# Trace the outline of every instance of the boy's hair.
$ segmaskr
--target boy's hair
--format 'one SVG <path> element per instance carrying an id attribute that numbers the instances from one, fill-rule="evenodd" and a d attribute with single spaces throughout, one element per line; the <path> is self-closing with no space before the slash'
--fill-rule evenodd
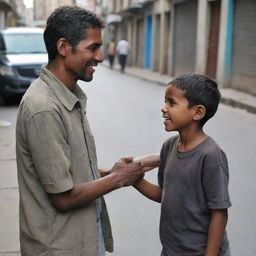
<path id="1" fill-rule="evenodd" d="M 94 28 L 104 28 L 104 22 L 92 12 L 76 6 L 64 6 L 59 8 L 58 8 L 48 17 L 45 31 L 44 32 L 44 39 L 46 47 L 48 53 L 48 57 L 49 61 L 53 60 L 56 56 L 58 52 L 57 49 L 57 42 L 60 38 L 64 38 L 70 43 L 72 47 L 72 51 L 75 53 L 76 47 L 81 40 L 86 38 L 85 33 L 87 29 Z"/>
<path id="2" fill-rule="evenodd" d="M 203 105 L 206 109 L 206 113 L 204 117 L 200 120 L 200 124 L 201 128 L 211 117 L 213 117 L 217 110 L 220 101 L 221 95 L 217 87 L 217 83 L 212 79 L 206 76 L 197 74 L 188 74 L 177 77 L 168 84 L 174 86 L 184 91 L 184 96 L 189 102 L 188 109 L 195 105 Z"/>

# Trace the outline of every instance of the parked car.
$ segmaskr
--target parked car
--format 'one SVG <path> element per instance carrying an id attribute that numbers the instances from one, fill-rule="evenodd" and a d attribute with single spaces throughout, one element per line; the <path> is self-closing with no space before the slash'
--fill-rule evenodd
<path id="1" fill-rule="evenodd" d="M 48 59 L 47 58 L 47 54 L 43 38 L 43 29 L 39 28 L 18 27 L 8 28 L 0 31 L 0 98 L 4 99 L 9 96 L 16 95 L 23 95 L 29 86 L 39 75 L 42 64 L 46 64 Z"/>

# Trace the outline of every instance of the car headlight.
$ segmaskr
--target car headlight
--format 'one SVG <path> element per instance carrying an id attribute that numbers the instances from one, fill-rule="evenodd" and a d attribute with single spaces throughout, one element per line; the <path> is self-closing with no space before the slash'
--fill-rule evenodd
<path id="1" fill-rule="evenodd" d="M 8 66 L 0 66 L 0 75 L 5 76 L 14 76 L 15 74 L 14 69 L 12 67 Z"/>

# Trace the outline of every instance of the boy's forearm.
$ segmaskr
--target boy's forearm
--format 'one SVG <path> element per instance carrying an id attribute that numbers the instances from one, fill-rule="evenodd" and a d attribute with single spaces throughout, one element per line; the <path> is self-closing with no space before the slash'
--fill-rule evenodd
<path id="1" fill-rule="evenodd" d="M 149 182 L 144 179 L 140 179 L 135 185 L 132 185 L 141 193 L 148 198 L 152 200 L 157 202 L 161 202 L 162 192 L 162 188 L 157 185 L 153 184 Z"/>
<path id="2" fill-rule="evenodd" d="M 227 221 L 228 218 L 227 209 L 223 209 L 219 210 L 212 210 L 211 213 L 212 214 L 211 219 L 209 226 L 208 233 L 208 238 L 206 250 L 204 256 L 218 256 L 219 251 L 224 234 Z"/>
<path id="3" fill-rule="evenodd" d="M 151 155 L 147 155 L 138 157 L 133 160 L 135 161 L 139 161 L 141 162 L 143 166 L 145 171 L 148 171 L 153 169 L 157 167 L 159 167 L 160 159 L 160 155 L 158 154 L 155 154 Z"/>

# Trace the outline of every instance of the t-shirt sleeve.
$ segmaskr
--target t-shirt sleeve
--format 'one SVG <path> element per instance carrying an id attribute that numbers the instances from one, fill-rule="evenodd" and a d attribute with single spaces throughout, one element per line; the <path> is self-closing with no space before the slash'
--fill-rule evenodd
<path id="1" fill-rule="evenodd" d="M 32 156 L 36 171 L 42 185 L 47 193 L 60 193 L 72 189 L 73 185 L 73 181 L 69 171 L 71 164 L 70 153 L 70 149 L 67 141 L 65 129 L 58 113 L 53 111 L 46 111 L 35 114 L 27 121 L 26 128 L 28 143 Z"/>
<path id="2" fill-rule="evenodd" d="M 230 198 L 228 190 L 229 177 L 229 173 L 227 160 L 225 155 L 222 151 L 220 158 L 220 161 L 219 161 L 215 164 L 205 169 L 203 175 L 203 186 L 208 205 L 209 209 L 225 209 L 230 207 L 231 205 Z"/>

